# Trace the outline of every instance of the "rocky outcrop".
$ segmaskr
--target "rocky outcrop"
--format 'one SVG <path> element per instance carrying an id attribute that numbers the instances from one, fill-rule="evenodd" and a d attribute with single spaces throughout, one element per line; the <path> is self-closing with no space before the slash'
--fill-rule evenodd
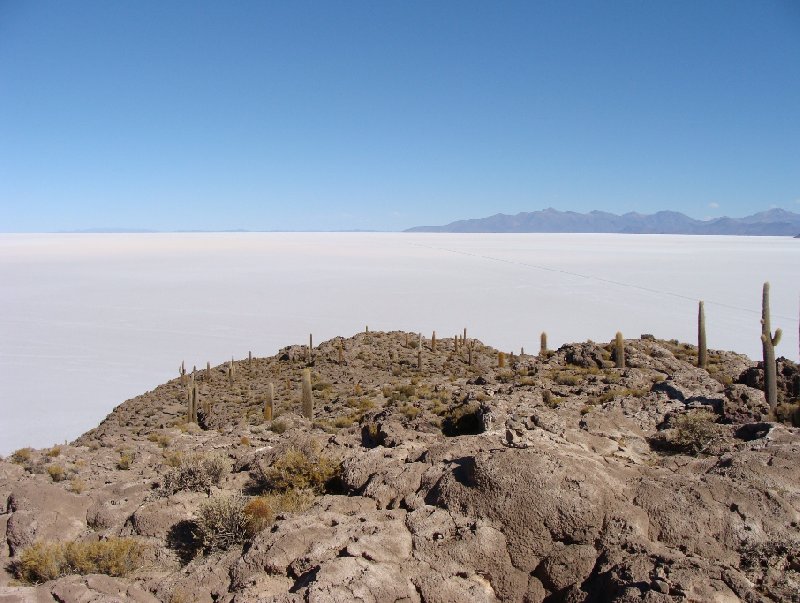
<path id="1" fill-rule="evenodd" d="M 609 367 L 610 346 L 589 342 L 567 346 L 541 357 L 514 356 L 504 368 L 497 367 L 497 351 L 476 342 L 472 363 L 450 340 L 440 340 L 435 353 L 426 347 L 422 370 L 416 369 L 417 353 L 404 333 L 369 333 L 344 341 L 345 362 L 339 363 L 337 341 L 323 343 L 315 351 L 313 368 L 317 411 L 312 422 L 299 416 L 298 389 L 305 351 L 298 345 L 271 358 L 238 363 L 234 385 L 220 369 L 200 381 L 201 401 L 210 402 L 207 430 L 183 424 L 183 388 L 177 380 L 120 406 L 95 430 L 56 451 L 31 451 L 16 463 L 0 462 L 0 490 L 5 502 L 0 524 L 4 566 L 12 568 L 26 547 L 37 541 L 93 541 L 129 536 L 148 547 L 140 567 L 126 577 L 70 575 L 36 586 L 0 584 L 0 601 L 215 601 L 227 603 L 325 601 L 489 602 L 800 601 L 800 431 L 772 420 L 761 392 L 745 383 L 757 365 L 736 354 L 710 351 L 710 372 L 693 367 L 691 346 L 649 339 L 626 341 L 627 369 Z M 204 504 L 241 492 L 252 498 L 261 493 L 270 476 L 292 455 L 336 469 L 336 478 L 314 483 L 314 465 L 289 470 L 280 479 L 291 481 L 295 469 L 317 490 L 311 504 L 279 509 L 243 543 L 221 551 L 204 550 L 196 534 Z M 226 456 L 225 473 L 201 489 L 164 490 L 165 477 L 191 455 Z M 267 425 L 260 420 L 261 391 L 273 382 L 278 416 Z M 682 443 L 695 436 L 713 443 L 691 450 Z M 59 464 L 68 477 L 54 482 L 48 467 Z"/>

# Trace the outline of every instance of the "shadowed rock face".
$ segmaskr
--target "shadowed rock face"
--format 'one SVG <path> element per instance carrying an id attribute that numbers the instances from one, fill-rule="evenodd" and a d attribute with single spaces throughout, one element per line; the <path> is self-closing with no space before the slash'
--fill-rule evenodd
<path id="1" fill-rule="evenodd" d="M 185 425 L 186 387 L 176 379 L 117 407 L 98 427 L 58 451 L 33 451 L 0 463 L 2 561 L 6 571 L 0 585 L 0 601 L 219 601 L 226 602 L 357 601 L 458 602 L 463 601 L 588 602 L 601 601 L 800 601 L 800 432 L 790 425 L 773 422 L 757 385 L 758 364 L 736 354 L 710 351 L 710 372 L 695 369 L 692 346 L 649 339 L 626 341 L 626 369 L 612 368 L 610 344 L 573 343 L 543 357 L 508 355 L 505 368 L 497 368 L 497 351 L 475 341 L 472 366 L 463 345 L 457 351 L 452 340 L 439 340 L 435 352 L 425 342 L 422 370 L 417 369 L 416 337 L 396 332 L 363 334 L 341 341 L 344 362 L 339 362 L 339 339 L 316 347 L 311 367 L 315 401 L 314 422 L 300 416 L 300 379 L 307 362 L 303 346 L 287 347 L 274 357 L 236 362 L 233 384 L 221 366 L 196 376 L 206 429 Z M 203 505 L 234 493 L 257 496 L 291 455 L 318 461 L 304 475 L 314 485 L 314 470 L 338 465 L 307 505 L 281 509 L 243 543 L 223 551 L 204 552 L 197 530 Z M 148 546 L 142 566 L 129 576 L 70 575 L 35 586 L 9 585 L 11 567 L 33 542 L 110 539 L 129 536 Z M 220 479 L 199 489 L 163 488 L 167 473 L 178 471 L 182 458 L 198 455 L 227 457 Z M 274 385 L 276 418 L 273 424 L 262 423 L 262 406 L 269 383 Z M 782 359 L 781 373 L 790 384 L 796 365 Z M 787 388 L 783 402 L 794 403 Z"/>

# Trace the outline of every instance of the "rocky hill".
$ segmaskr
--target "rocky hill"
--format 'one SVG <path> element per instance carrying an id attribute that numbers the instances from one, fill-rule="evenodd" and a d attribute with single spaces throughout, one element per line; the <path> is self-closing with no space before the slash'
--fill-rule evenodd
<path id="1" fill-rule="evenodd" d="M 621 215 L 600 211 L 581 213 L 548 208 L 540 211 L 519 213 L 515 215 L 497 214 L 484 218 L 460 220 L 441 226 L 417 226 L 405 232 L 500 233 L 598 233 L 645 234 L 735 235 L 760 236 L 795 236 L 800 228 L 800 214 L 776 208 L 761 212 L 742 218 L 723 217 L 705 220 L 696 220 L 676 211 L 660 211 L 653 214 L 643 214 L 632 212 Z"/>
<path id="2" fill-rule="evenodd" d="M 800 439 L 796 364 L 779 359 L 779 408 L 772 415 L 759 388 L 763 378 L 759 364 L 731 352 L 711 351 L 708 371 L 695 368 L 695 347 L 646 337 L 626 340 L 623 369 L 611 344 L 577 343 L 537 355 L 502 353 L 475 340 L 455 338 L 420 343 L 413 333 L 362 333 L 348 339 L 337 338 L 313 348 L 291 345 L 272 357 L 239 361 L 185 375 L 121 404 L 97 427 L 70 444 L 43 450 L 21 449 L 0 464 L 1 601 L 341 602 L 405 602 L 512 601 L 537 602 L 800 601 Z M 303 373 L 310 369 L 313 419 L 303 417 Z M 189 422 L 187 396 L 196 388 L 197 422 Z M 263 413 L 271 390 L 273 401 L 271 421 Z"/>

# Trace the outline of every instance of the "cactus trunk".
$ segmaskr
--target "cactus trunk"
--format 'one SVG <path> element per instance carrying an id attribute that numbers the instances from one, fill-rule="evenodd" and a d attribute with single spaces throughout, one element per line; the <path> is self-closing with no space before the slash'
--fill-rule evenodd
<path id="1" fill-rule="evenodd" d="M 274 403 L 274 386 L 272 382 L 269 382 L 267 388 L 266 397 L 264 409 L 264 421 L 273 421 Z"/>
<path id="2" fill-rule="evenodd" d="M 616 368 L 626 368 L 625 355 L 625 344 L 623 336 L 621 332 L 616 333 L 614 348 L 615 364 Z"/>
<path id="3" fill-rule="evenodd" d="M 543 355 L 547 352 L 547 336 L 546 332 L 542 332 L 540 336 L 540 354 Z"/>
<path id="4" fill-rule="evenodd" d="M 707 369 L 707 350 L 705 325 L 704 302 L 700 300 L 698 310 L 698 368 Z"/>
<path id="5" fill-rule="evenodd" d="M 302 376 L 302 410 L 303 416 L 309 419 L 313 419 L 314 410 L 313 405 L 313 400 L 311 378 L 311 374 L 309 369 L 304 369 Z"/>
<path id="6" fill-rule="evenodd" d="M 762 333 L 761 337 L 763 353 L 764 383 L 764 388 L 765 396 L 770 407 L 774 411 L 777 406 L 777 386 L 776 371 L 775 346 L 779 343 L 782 333 L 781 329 L 776 329 L 774 337 L 771 332 L 769 300 L 769 294 L 770 286 L 769 282 L 765 282 L 763 286 L 762 297 L 762 317 L 761 321 L 762 329 Z"/>

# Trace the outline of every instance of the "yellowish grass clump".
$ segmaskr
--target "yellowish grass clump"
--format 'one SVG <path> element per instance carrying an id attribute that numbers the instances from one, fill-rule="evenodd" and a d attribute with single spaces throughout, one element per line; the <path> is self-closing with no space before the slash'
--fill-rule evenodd
<path id="1" fill-rule="evenodd" d="M 143 544 L 131 538 L 111 538 L 103 541 L 74 542 L 38 542 L 26 548 L 14 564 L 14 570 L 17 578 L 26 583 L 33 584 L 40 583 L 70 574 L 87 574 L 98 573 L 119 577 L 127 575 L 138 567 L 142 559 L 145 548 Z"/>

